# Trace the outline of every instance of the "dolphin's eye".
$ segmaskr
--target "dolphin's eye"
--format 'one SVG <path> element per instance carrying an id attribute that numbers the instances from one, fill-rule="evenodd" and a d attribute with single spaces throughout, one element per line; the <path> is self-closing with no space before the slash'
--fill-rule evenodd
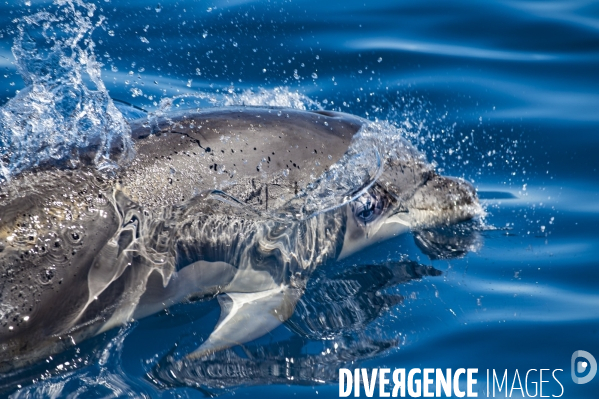
<path id="1" fill-rule="evenodd" d="M 384 207 L 384 201 L 381 196 L 374 192 L 368 192 L 363 195 L 352 203 L 352 207 L 353 213 L 359 223 L 367 224 L 373 221 L 383 213 Z"/>
<path id="2" fill-rule="evenodd" d="M 362 208 L 357 214 L 358 217 L 364 221 L 369 221 L 374 218 L 375 212 L 375 204 L 373 203 L 367 203 L 360 208 Z"/>

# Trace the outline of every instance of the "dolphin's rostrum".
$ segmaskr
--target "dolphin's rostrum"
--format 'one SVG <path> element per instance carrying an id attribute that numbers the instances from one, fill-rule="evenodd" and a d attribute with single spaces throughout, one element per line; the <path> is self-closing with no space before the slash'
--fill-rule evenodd
<path id="1" fill-rule="evenodd" d="M 407 231 L 435 228 L 471 219 L 481 211 L 473 187 L 463 180 L 439 176 L 424 159 L 399 133 L 383 135 L 380 126 L 351 115 L 333 112 L 269 108 L 233 107 L 174 114 L 131 122 L 137 156 L 117 171 L 101 172 L 91 168 L 67 169 L 54 167 L 26 172 L 0 187 L 0 372 L 22 367 L 111 328 L 158 311 L 190 297 L 218 297 L 222 315 L 213 333 L 187 359 L 194 359 L 259 337 L 290 318 L 314 268 L 328 261 L 346 257 L 367 246 Z"/>

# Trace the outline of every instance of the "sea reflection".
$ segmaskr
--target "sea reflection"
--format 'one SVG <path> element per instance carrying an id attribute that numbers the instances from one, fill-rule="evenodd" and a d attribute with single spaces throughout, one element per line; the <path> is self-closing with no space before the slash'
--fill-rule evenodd
<path id="1" fill-rule="evenodd" d="M 287 321 L 286 326 L 294 333 L 289 338 L 265 345 L 253 344 L 221 351 L 201 358 L 193 359 L 185 357 L 185 345 L 179 345 L 167 355 L 147 374 L 147 378 L 160 388 L 169 388 L 185 386 L 199 388 L 213 394 L 222 389 L 241 386 L 275 384 L 316 384 L 335 381 L 340 368 L 371 358 L 401 345 L 401 335 L 394 332 L 387 334 L 369 332 L 367 326 L 375 322 L 393 307 L 403 302 L 402 286 L 416 280 L 438 277 L 443 273 L 439 270 L 409 260 L 370 265 L 355 265 L 340 271 L 335 265 L 318 269 L 308 284 L 305 295 L 301 298 L 292 317 Z"/>

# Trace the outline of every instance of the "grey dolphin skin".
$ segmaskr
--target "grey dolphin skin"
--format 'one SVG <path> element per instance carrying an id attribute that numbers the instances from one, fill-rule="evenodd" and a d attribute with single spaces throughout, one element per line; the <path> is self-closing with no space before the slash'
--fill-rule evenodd
<path id="1" fill-rule="evenodd" d="M 217 298 L 221 306 L 221 318 L 211 335 L 186 358 L 194 359 L 258 338 L 290 318 L 313 270 L 328 261 L 346 257 L 367 246 L 410 230 L 415 231 L 449 225 L 473 218 L 481 210 L 473 187 L 462 180 L 440 176 L 405 139 L 383 156 L 376 173 L 343 191 L 337 206 L 327 206 L 320 211 L 305 204 L 329 197 L 327 174 L 333 173 L 360 139 L 364 146 L 364 131 L 371 122 L 343 113 L 272 108 L 232 107 L 180 113 L 130 122 L 136 149 L 136 158 L 116 171 L 104 172 L 84 167 L 74 170 L 55 167 L 26 172 L 0 186 L 0 374 L 26 366 L 112 328 L 159 311 L 189 298 Z"/>

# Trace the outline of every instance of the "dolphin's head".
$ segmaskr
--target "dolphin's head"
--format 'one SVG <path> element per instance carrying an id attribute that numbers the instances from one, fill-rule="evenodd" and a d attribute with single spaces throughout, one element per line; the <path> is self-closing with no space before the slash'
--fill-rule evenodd
<path id="1" fill-rule="evenodd" d="M 479 203 L 475 188 L 468 182 L 459 178 L 449 177 L 433 174 L 424 184 L 419 187 L 405 204 L 410 217 L 410 225 L 412 229 L 427 229 L 454 224 L 469 220 L 482 213 L 482 209 Z"/>
<path id="2" fill-rule="evenodd" d="M 345 257 L 373 244 L 393 237 L 411 230 L 415 231 L 453 225 L 473 218 L 483 213 L 473 186 L 463 179 L 441 176 L 429 170 L 422 174 L 422 181 L 414 187 L 402 190 L 396 185 L 389 182 L 389 173 L 383 176 L 382 181 L 376 183 L 366 192 L 346 206 L 347 221 L 343 249 L 338 258 Z M 401 172 L 404 178 L 406 169 Z"/>
<path id="3" fill-rule="evenodd" d="M 419 230 L 457 223 L 474 217 L 481 210 L 475 192 L 470 184 L 462 180 L 440 176 L 425 158 L 404 136 L 392 128 L 339 112 L 247 107 L 228 107 L 177 113 L 155 119 L 155 127 L 145 119 L 131 122 L 137 153 L 136 163 L 118 178 L 131 196 L 146 208 L 160 209 L 166 204 L 173 204 L 196 195 L 199 190 L 220 190 L 257 210 L 295 215 L 297 209 L 306 209 L 307 198 L 320 206 L 321 194 L 343 192 L 343 201 L 370 183 L 368 190 L 348 203 L 343 202 L 347 218 L 346 232 L 341 257 L 374 243 L 410 230 Z M 360 162 L 372 147 L 378 156 L 375 169 Z M 369 179 L 376 175 L 374 185 L 370 180 L 352 181 L 363 166 Z M 338 191 L 328 189 L 336 184 L 342 188 Z M 325 188 L 307 190 L 312 185 Z M 319 213 L 320 208 L 306 211 Z M 335 201 L 342 197 L 333 195 Z"/>

